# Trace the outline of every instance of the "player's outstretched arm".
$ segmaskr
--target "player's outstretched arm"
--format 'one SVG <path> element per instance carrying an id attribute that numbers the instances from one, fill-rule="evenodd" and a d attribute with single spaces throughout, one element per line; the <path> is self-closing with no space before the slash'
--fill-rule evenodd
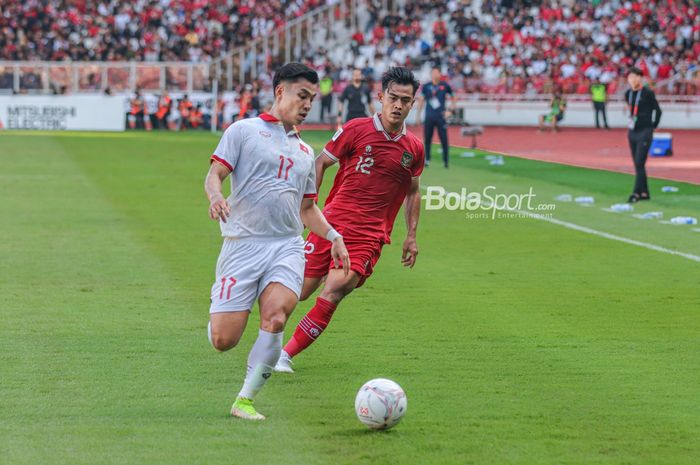
<path id="1" fill-rule="evenodd" d="M 303 222 L 309 230 L 319 236 L 323 237 L 332 242 L 331 253 L 335 269 L 342 263 L 344 273 L 347 277 L 349 273 L 351 264 L 348 252 L 344 243 L 342 236 L 329 224 L 324 216 L 312 199 L 303 199 L 300 213 Z"/>
<path id="2" fill-rule="evenodd" d="M 225 223 L 227 217 L 231 214 L 230 206 L 226 200 L 222 193 L 222 182 L 230 173 L 229 169 L 221 163 L 214 161 L 211 165 L 208 173 L 205 179 L 205 192 L 210 203 L 209 208 L 209 215 L 212 220 L 220 220 Z"/>
<path id="3" fill-rule="evenodd" d="M 411 186 L 404 202 L 404 206 L 407 229 L 407 237 L 403 245 L 402 258 L 402 264 L 412 269 L 415 264 L 418 251 L 416 236 L 420 213 L 420 201 L 421 203 L 419 177 L 412 178 Z"/>

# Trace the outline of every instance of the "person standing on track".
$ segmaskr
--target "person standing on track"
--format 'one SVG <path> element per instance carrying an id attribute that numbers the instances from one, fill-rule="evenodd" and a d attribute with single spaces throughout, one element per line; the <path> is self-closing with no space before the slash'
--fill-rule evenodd
<path id="1" fill-rule="evenodd" d="M 596 128 L 599 129 L 601 128 L 599 117 L 601 114 L 603 123 L 605 129 L 610 129 L 608 125 L 606 112 L 607 94 L 607 85 L 601 82 L 599 78 L 596 78 L 590 87 L 591 97 L 594 108 Z"/>
<path id="2" fill-rule="evenodd" d="M 331 73 L 331 67 L 326 66 L 324 75 L 319 82 L 319 87 L 321 99 L 320 119 L 321 123 L 326 123 L 326 114 L 332 119 L 331 110 L 333 98 L 333 88 L 334 82 Z"/>
<path id="3" fill-rule="evenodd" d="M 633 193 L 628 197 L 628 202 L 633 203 L 643 200 L 650 200 L 648 184 L 645 166 L 653 137 L 653 132 L 659 125 L 662 113 L 654 92 L 643 85 L 643 72 L 638 68 L 630 68 L 627 78 L 630 88 L 625 93 L 625 100 L 627 104 L 628 122 L 628 140 L 634 164 L 636 176 Z M 652 121 L 652 112 L 654 116 Z"/>
<path id="4" fill-rule="evenodd" d="M 424 105 L 427 101 L 424 123 L 424 143 L 426 158 L 425 165 L 428 167 L 431 159 L 431 147 L 434 130 L 437 129 L 438 135 L 441 143 L 443 162 L 446 169 L 449 165 L 449 147 L 447 129 L 447 120 L 453 115 L 456 104 L 455 96 L 449 84 L 443 80 L 440 68 L 434 66 L 431 71 L 431 82 L 424 84 L 421 93 L 418 98 L 418 107 L 416 115 L 416 124 L 418 125 L 420 121 L 420 116 Z M 446 99 L 449 94 L 450 98 L 450 108 L 446 109 Z"/>
<path id="5" fill-rule="evenodd" d="M 361 70 L 356 68 L 352 72 L 352 79 L 350 84 L 345 88 L 340 97 L 338 104 L 337 125 L 339 129 L 342 121 L 342 117 L 344 110 L 344 103 L 347 102 L 347 112 L 345 120 L 346 123 L 352 119 L 366 117 L 370 114 L 374 114 L 374 108 L 372 102 L 371 89 L 363 83 Z"/>

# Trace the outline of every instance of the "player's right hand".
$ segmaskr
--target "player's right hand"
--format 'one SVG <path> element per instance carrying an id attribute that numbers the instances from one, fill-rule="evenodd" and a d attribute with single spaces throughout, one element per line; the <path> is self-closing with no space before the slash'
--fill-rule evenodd
<path id="1" fill-rule="evenodd" d="M 332 242 L 331 255 L 333 260 L 334 268 L 338 268 L 341 262 L 345 277 L 349 275 L 351 264 L 350 258 L 342 237 L 338 237 Z"/>
<path id="2" fill-rule="evenodd" d="M 231 211 L 230 206 L 226 200 L 222 195 L 217 195 L 212 197 L 209 208 L 209 215 L 211 219 L 217 221 L 219 220 L 226 223 L 226 218 L 230 215 Z"/>

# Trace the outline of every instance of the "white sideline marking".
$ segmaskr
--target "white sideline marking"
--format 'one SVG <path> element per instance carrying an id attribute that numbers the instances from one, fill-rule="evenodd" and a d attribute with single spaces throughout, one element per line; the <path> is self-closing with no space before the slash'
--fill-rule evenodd
<path id="1" fill-rule="evenodd" d="M 525 215 L 535 219 L 544 221 L 577 231 L 640 247 L 659 252 L 682 257 L 696 262 L 700 262 L 700 256 L 675 250 L 652 244 L 600 231 L 584 226 L 569 222 L 547 217 L 540 214 L 522 210 L 502 210 L 504 211 L 513 212 Z M 426 186 L 421 186 L 421 190 L 427 190 Z"/>
<path id="2" fill-rule="evenodd" d="M 562 226 L 566 228 L 617 241 L 672 255 L 676 255 L 696 262 L 700 262 L 700 256 L 687 253 L 632 239 L 600 231 L 587 227 L 564 221 L 546 217 L 526 211 L 516 211 L 519 213 L 541 220 Z"/>

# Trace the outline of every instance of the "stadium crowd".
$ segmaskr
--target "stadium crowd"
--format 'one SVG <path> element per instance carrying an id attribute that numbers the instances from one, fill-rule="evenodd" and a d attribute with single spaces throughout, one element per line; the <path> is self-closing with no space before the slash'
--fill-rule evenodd
<path id="1" fill-rule="evenodd" d="M 205 61 L 218 57 L 253 38 L 266 34 L 287 21 L 323 4 L 327 0 L 252 0 L 244 2 L 229 0 L 137 0 L 128 1 L 106 0 L 89 1 L 85 0 L 0 0 L 0 60 L 101 61 L 135 60 L 140 61 Z"/>
<path id="2" fill-rule="evenodd" d="M 470 92 L 501 93 L 547 93 L 556 88 L 568 93 L 588 93 L 591 82 L 599 80 L 610 85 L 610 92 L 616 92 L 619 79 L 630 66 L 638 66 L 653 82 L 665 82 L 662 92 L 688 94 L 698 93 L 700 46 L 700 5 L 691 0 L 636 1 L 626 0 L 562 1 L 484 0 L 477 9 L 470 2 L 409 0 L 400 13 L 380 15 L 379 0 L 370 0 L 370 18 L 365 29 L 356 33 L 346 50 L 337 50 L 324 54 L 325 61 L 315 58 L 315 64 L 334 66 L 338 69 L 359 68 L 374 79 L 389 66 L 397 64 L 423 68 L 423 76 L 427 76 L 431 63 L 440 65 L 444 73 L 451 76 L 453 87 Z"/>
<path id="3" fill-rule="evenodd" d="M 638 66 L 652 82 L 662 82 L 659 93 L 698 94 L 700 46 L 700 5 L 697 0 L 406 0 L 387 13 L 381 0 L 369 0 L 360 13 L 362 26 L 346 44 L 326 50 L 324 42 L 309 46 L 306 61 L 320 71 L 333 73 L 334 81 L 347 81 L 353 68 L 360 68 L 369 81 L 375 80 L 391 65 L 407 65 L 420 70 L 425 79 L 432 64 L 438 64 L 457 90 L 496 94 L 539 94 L 559 89 L 565 93 L 587 93 L 591 83 L 598 80 L 609 85 L 609 93 L 618 93 L 618 80 L 630 66 Z M 208 61 L 274 29 L 316 7 L 338 0 L 281 0 L 240 2 L 231 0 L 138 0 L 127 2 L 112 0 L 89 2 L 84 0 L 0 0 L 0 60 L 105 61 L 131 60 L 144 61 Z"/>

